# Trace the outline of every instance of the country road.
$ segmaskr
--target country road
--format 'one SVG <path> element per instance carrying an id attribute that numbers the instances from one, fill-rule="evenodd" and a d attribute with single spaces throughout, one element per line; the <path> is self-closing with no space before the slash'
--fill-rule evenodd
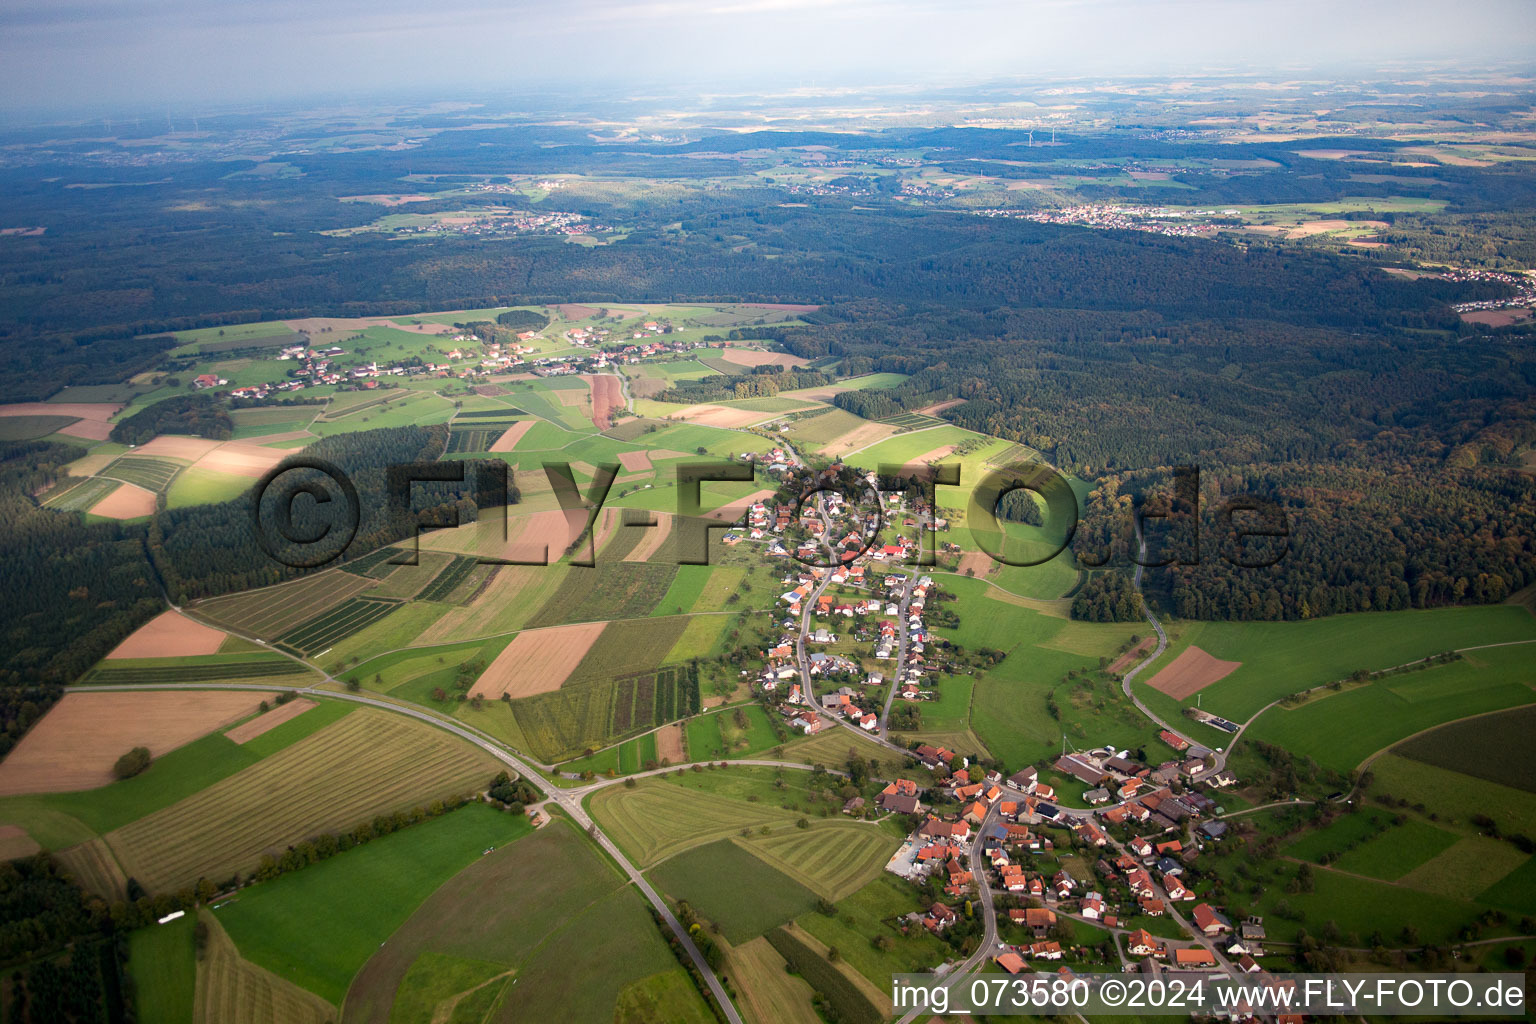
<path id="1" fill-rule="evenodd" d="M 279 652 L 300 664 L 319 672 L 326 682 L 342 687 L 341 692 L 311 686 L 300 688 L 298 692 L 346 700 L 405 715 L 445 730 L 477 746 L 513 770 L 525 781 L 557 804 L 606 851 L 672 930 L 714 996 L 729 1024 L 744 1024 L 719 979 L 676 916 L 619 848 L 588 815 L 582 805 L 581 791 L 562 789 L 551 784 L 521 758 L 503 744 L 477 730 L 419 707 L 389 701 L 359 693 L 346 692 L 345 685 L 323 669 L 285 652 Z M 210 684 L 111 684 L 88 688 L 98 690 L 158 688 L 163 689 L 208 689 Z M 286 691 L 293 687 L 247 684 L 221 684 L 231 688 Z M 258 642 L 255 637 L 243 636 L 247 640 Z M 222 626 L 232 635 L 242 635 Z"/>
<path id="2" fill-rule="evenodd" d="M 983 936 L 975 951 L 946 975 L 940 986 L 946 991 L 981 965 L 998 948 L 997 916 L 995 903 L 987 876 L 983 855 L 986 831 L 995 823 L 999 814 L 998 805 L 1002 802 L 1000 798 L 991 805 L 976 832 L 969 854 L 970 868 L 978 888 L 978 901 L 983 915 L 984 929 Z M 898 1020 L 897 1024 L 908 1024 L 925 1013 L 931 1016 L 933 1011 L 920 1007 L 911 1010 Z"/>

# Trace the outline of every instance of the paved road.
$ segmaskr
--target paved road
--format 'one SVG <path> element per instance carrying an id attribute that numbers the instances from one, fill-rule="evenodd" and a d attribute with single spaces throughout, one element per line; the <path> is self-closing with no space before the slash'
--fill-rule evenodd
<path id="1" fill-rule="evenodd" d="M 896 653 L 896 669 L 894 677 L 888 681 L 887 695 L 879 719 L 878 733 L 881 740 L 888 740 L 888 721 L 894 697 L 905 670 L 910 642 L 909 611 L 917 573 L 914 571 L 909 573 L 901 592 L 898 616 L 898 645 Z M 919 541 L 921 544 L 923 522 L 919 523 Z"/>
<path id="2" fill-rule="evenodd" d="M 818 716 L 863 738 L 901 755 L 915 759 L 916 755 L 911 751 L 888 740 L 880 729 L 873 733 L 864 730 L 841 715 L 833 714 L 822 707 L 813 687 L 809 660 L 806 650 L 806 640 L 811 630 L 813 609 L 817 601 L 830 586 L 832 573 L 830 568 L 819 584 L 802 603 L 801 616 L 795 643 L 795 655 L 800 677 L 801 690 L 803 697 Z M 829 555 L 831 564 L 836 565 L 839 559 L 830 544 L 831 526 L 818 494 L 816 500 L 818 513 L 824 525 L 822 543 Z"/>
<path id="3" fill-rule="evenodd" d="M 983 853 L 985 832 L 997 822 L 1000 799 L 991 806 L 976 832 L 969 855 L 970 867 L 978 888 L 977 902 L 983 915 L 984 934 L 975 951 L 946 975 L 940 986 L 947 991 L 986 961 L 998 949 L 997 916 L 995 902 L 987 875 Z M 931 1011 L 916 1007 L 900 1019 L 897 1024 L 908 1024 L 921 1015 L 932 1015 Z"/>

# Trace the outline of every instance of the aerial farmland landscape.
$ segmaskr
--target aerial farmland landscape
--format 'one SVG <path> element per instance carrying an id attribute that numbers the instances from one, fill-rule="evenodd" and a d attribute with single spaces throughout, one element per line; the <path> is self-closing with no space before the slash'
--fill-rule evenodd
<path id="1" fill-rule="evenodd" d="M 112 4 L 0 11 L 0 551 L 0 1022 L 22 1024 L 874 1024 L 1031 1017 L 1081 1021 L 1524 1020 L 1536 929 L 1536 16 L 1525 3 L 1485 0 L 1455 13 L 1423 3 L 961 5 L 818 3 L 448 7 Z"/>

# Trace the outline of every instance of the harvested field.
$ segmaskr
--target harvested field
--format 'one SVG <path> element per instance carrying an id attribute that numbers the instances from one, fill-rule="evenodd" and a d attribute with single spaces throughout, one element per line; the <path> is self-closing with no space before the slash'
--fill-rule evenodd
<path id="1" fill-rule="evenodd" d="M 962 404 L 967 400 L 963 399 L 952 399 L 927 406 L 914 410 L 919 414 L 931 416 L 936 416 L 941 412 Z"/>
<path id="2" fill-rule="evenodd" d="M 569 545 L 579 537 L 586 524 L 587 511 L 583 509 L 564 510 L 551 509 L 524 515 L 509 514 L 506 518 L 505 540 L 499 524 L 490 516 L 479 520 L 487 526 L 477 535 L 470 535 L 475 553 L 522 563 L 529 563 L 558 560 Z"/>
<path id="3" fill-rule="evenodd" d="M 31 402 L 0 405 L 0 417 L 13 416 L 73 416 L 87 421 L 109 422 L 111 417 L 123 407 L 119 403 L 67 403 Z"/>
<path id="4" fill-rule="evenodd" d="M 643 471 L 652 469 L 651 454 L 648 450 L 642 449 L 641 450 L 625 451 L 618 453 L 619 460 L 624 469 L 633 472 Z"/>
<path id="5" fill-rule="evenodd" d="M 582 660 L 607 626 L 607 622 L 594 622 L 523 631 L 509 643 L 474 684 L 470 695 L 499 699 L 504 692 L 514 699 L 557 690 Z"/>
<path id="6" fill-rule="evenodd" d="M 647 562 L 656 555 L 672 532 L 675 517 L 665 513 L 656 513 L 657 526 L 645 529 L 643 539 L 625 556 L 624 561 L 635 562 Z M 631 529 L 640 529 L 638 526 Z"/>
<path id="7" fill-rule="evenodd" d="M 810 401 L 828 402 L 836 395 L 854 389 L 852 385 L 844 384 L 836 384 L 819 387 L 794 390 L 780 392 L 779 397 Z"/>
<path id="8" fill-rule="evenodd" d="M 66 435 L 85 439 L 102 441 L 108 439 L 113 425 L 105 421 L 81 419 L 60 428 L 57 432 Z"/>
<path id="9" fill-rule="evenodd" d="M 1530 319 L 1533 312 L 1530 308 L 1511 308 L 1500 310 L 1490 310 L 1461 313 L 1460 318 L 1465 322 L 1471 322 L 1494 328 L 1509 326 Z M 69 433 L 74 428 L 66 428 L 60 432 Z"/>
<path id="10" fill-rule="evenodd" d="M 466 794 L 484 786 L 499 763 L 470 744 L 432 727 L 386 712 L 363 708 L 204 790 L 116 830 L 105 836 L 125 872 L 153 892 L 172 891 L 202 878 L 219 879 L 256 868 L 261 856 L 326 831 L 351 828 L 360 822 L 457 794 Z"/>
<path id="11" fill-rule="evenodd" d="M 566 321 L 576 321 L 594 318 L 603 311 L 595 307 L 571 303 L 555 304 L 549 308 L 555 311 Z"/>
<path id="12" fill-rule="evenodd" d="M 586 405 L 590 400 L 590 383 L 585 390 L 578 388 L 563 388 L 553 389 L 549 392 L 558 402 L 561 406 L 570 407 L 577 407 Z M 586 376 L 582 376 L 581 380 L 586 381 Z"/>
<path id="13" fill-rule="evenodd" d="M 1348 221 L 1336 219 L 1306 221 L 1289 230 L 1288 237 L 1294 238 L 1305 237 L 1332 232 L 1364 228 L 1384 229 L 1390 226 L 1383 221 Z"/>
<path id="14" fill-rule="evenodd" d="M 105 841 L 99 837 L 89 841 L 54 853 L 54 857 L 77 883 L 87 890 L 109 900 L 124 899 L 126 891 L 127 878 Z"/>
<path id="15" fill-rule="evenodd" d="M 818 449 L 818 454 L 834 458 L 874 444 L 897 433 L 898 428 L 888 423 L 866 423 L 825 444 Z"/>
<path id="16" fill-rule="evenodd" d="M 969 573 L 978 578 L 984 578 L 996 571 L 999 565 L 998 561 L 985 552 L 978 550 L 967 550 L 962 553 L 957 569 L 962 575 Z"/>
<path id="17" fill-rule="evenodd" d="M 312 438 L 316 436 L 306 429 L 300 429 L 246 438 L 242 442 L 248 445 L 267 445 L 296 440 Z M 292 454 L 299 449 L 284 448 L 285 454 Z"/>
<path id="18" fill-rule="evenodd" d="M 194 464 L 198 468 L 254 478 L 259 478 L 289 455 L 293 454 L 291 450 L 269 448 L 246 441 L 226 442 L 204 456 Z"/>
<path id="19" fill-rule="evenodd" d="M 296 717 L 300 714 L 316 706 L 317 702 L 304 698 L 296 698 L 278 706 L 228 731 L 224 735 L 234 743 L 243 744 Z"/>
<path id="20" fill-rule="evenodd" d="M 89 511 L 93 514 L 115 519 L 126 520 L 150 515 L 154 513 L 156 508 L 156 494 L 134 484 L 122 483 L 95 504 Z"/>
<path id="21" fill-rule="evenodd" d="M 1144 658 L 1155 646 L 1155 637 L 1147 637 L 1114 661 L 1109 668 L 1110 672 L 1116 674 L 1124 672 Z"/>
<path id="22" fill-rule="evenodd" d="M 490 446 L 489 451 L 493 453 L 508 452 L 512 451 L 525 434 L 531 429 L 536 421 L 532 420 L 525 420 L 515 424 L 502 433 Z"/>
<path id="23" fill-rule="evenodd" d="M 821 1024 L 822 1018 L 811 1004 L 816 992 L 801 976 L 789 973 L 786 961 L 762 935 L 731 950 L 727 959 L 731 977 L 741 994 L 741 1003 L 749 1019 L 761 1024 Z"/>
<path id="24" fill-rule="evenodd" d="M 684 735 L 682 725 L 674 723 L 660 727 L 655 734 L 658 760 L 678 764 L 684 763 L 686 759 L 683 739 Z"/>
<path id="25" fill-rule="evenodd" d="M 55 704 L 0 764 L 0 795 L 75 791 L 100 787 L 113 781 L 112 766 L 119 757 L 136 746 L 145 746 L 155 758 L 250 714 L 258 708 L 262 695 L 254 692 L 218 691 L 146 691 L 138 692 L 69 692 Z"/>
<path id="26" fill-rule="evenodd" d="M 1191 646 L 1161 670 L 1148 682 L 1151 687 L 1169 696 L 1182 700 L 1227 676 L 1241 666 L 1242 662 L 1218 660 L 1196 646 Z"/>
<path id="27" fill-rule="evenodd" d="M 951 444 L 938 447 L 922 454 L 911 461 L 918 463 L 929 463 L 938 461 L 951 455 L 956 450 L 956 445 Z"/>
<path id="28" fill-rule="evenodd" d="M 600 431 L 612 428 L 615 413 L 624 411 L 626 407 L 619 377 L 609 374 L 583 375 L 591 388 L 592 398 L 591 419 Z"/>
<path id="29" fill-rule="evenodd" d="M 134 453 L 141 455 L 167 457 L 194 462 L 221 446 L 220 441 L 180 435 L 159 435 L 134 449 Z"/>
<path id="30" fill-rule="evenodd" d="M 766 419 L 772 418 L 773 414 L 746 409 L 734 408 L 706 403 L 686 407 L 670 415 L 667 419 L 680 420 L 708 426 L 727 428 L 736 428 L 753 424 Z"/>
<path id="31" fill-rule="evenodd" d="M 0 861 L 7 861 L 29 856 L 38 852 L 42 847 L 19 825 L 0 825 Z"/>
<path id="32" fill-rule="evenodd" d="M 168 610 L 139 628 L 107 655 L 107 659 L 175 657 L 216 654 L 228 635 L 223 632 L 188 618 L 175 611 Z"/>
<path id="33" fill-rule="evenodd" d="M 737 348 L 726 348 L 720 356 L 727 362 L 742 366 L 751 367 L 766 365 L 779 365 L 789 367 L 798 367 L 806 364 L 809 360 L 786 353 Z"/>
<path id="34" fill-rule="evenodd" d="M 457 329 L 448 324 L 421 323 L 408 328 L 387 317 L 341 318 L 310 317 L 301 319 L 283 321 L 284 325 L 294 331 L 314 335 L 322 333 L 325 328 L 330 328 L 333 333 L 343 336 L 347 333 L 361 331 L 370 327 L 381 327 L 399 330 L 418 330 L 423 333 L 442 334 L 454 334 Z"/>

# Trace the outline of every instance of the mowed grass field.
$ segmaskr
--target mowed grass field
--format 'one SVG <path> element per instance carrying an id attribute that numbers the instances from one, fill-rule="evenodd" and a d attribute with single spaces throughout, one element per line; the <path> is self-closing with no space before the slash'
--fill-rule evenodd
<path id="1" fill-rule="evenodd" d="M 611 785 L 589 799 L 589 811 L 615 841 L 641 867 L 649 867 L 694 846 L 726 838 L 767 825 L 771 827 L 793 827 L 801 812 L 765 803 L 751 803 L 716 794 L 686 789 L 669 777 L 640 779 L 634 789 Z"/>
<path id="2" fill-rule="evenodd" d="M 820 814 L 840 808 L 842 800 L 818 801 L 812 791 L 820 784 L 810 772 L 742 767 L 640 779 L 635 787 L 610 786 L 591 796 L 589 810 L 614 840 L 643 867 L 653 866 L 693 847 L 728 838 L 741 838 L 744 829 L 752 833 L 742 841 L 745 849 L 825 896 L 848 892 L 867 881 L 873 862 L 881 864 L 896 847 L 895 836 L 878 828 L 843 819 L 823 820 Z M 840 854 L 821 848 L 808 838 L 813 834 L 824 843 L 847 846 Z M 810 825 L 804 830 L 796 825 L 803 817 Z M 775 785 L 780 777 L 786 785 L 782 790 Z"/>
<path id="3" fill-rule="evenodd" d="M 1415 733 L 1467 716 L 1536 702 L 1529 665 L 1535 646 L 1494 648 L 1472 652 L 1452 663 L 1391 676 L 1314 699 L 1292 709 L 1273 707 L 1250 726 L 1246 736 L 1281 746 L 1295 754 L 1310 757 L 1319 764 L 1347 773 L 1375 753 Z"/>
<path id="4" fill-rule="evenodd" d="M 336 1007 L 316 995 L 242 958 L 213 912 L 204 909 L 200 916 L 208 930 L 207 945 L 197 965 L 198 977 L 194 1019 L 197 1024 L 324 1024 L 336 1019 Z"/>
<path id="5" fill-rule="evenodd" d="M 728 958 L 729 973 L 741 995 L 738 1004 L 747 1019 L 755 1024 L 822 1024 L 822 1019 L 811 1004 L 815 991 L 804 979 L 789 973 L 784 959 L 765 938 L 760 937 L 731 949 Z"/>
<path id="6" fill-rule="evenodd" d="M 1488 644 L 1536 639 L 1536 617 L 1516 605 L 1492 605 L 1332 616 L 1299 622 L 1181 622 L 1164 625 L 1179 637 L 1166 653 L 1137 676 L 1137 695 L 1161 696 L 1142 684 L 1191 644 L 1217 658 L 1243 662 L 1231 675 L 1201 691 L 1201 707 L 1241 723 L 1274 699 L 1346 677 L 1358 669 L 1381 670 L 1450 650 Z M 1528 658 L 1536 653 L 1536 643 L 1526 648 Z"/>
<path id="7" fill-rule="evenodd" d="M 261 759 L 316 732 L 356 709 L 356 705 L 328 701 L 242 745 L 216 732 L 163 755 L 140 775 L 84 792 L 16 796 L 0 799 L 0 823 L 21 824 L 44 848 L 59 850 L 80 845 L 190 796 L 257 763 Z M 101 848 L 74 858 L 85 862 L 104 859 L 115 863 L 103 844 Z"/>
<path id="8" fill-rule="evenodd" d="M 193 931 L 194 919 L 188 916 L 173 922 L 137 929 L 128 936 L 128 973 L 134 984 L 133 1006 L 137 1020 L 167 1024 L 193 1024 L 196 969 Z"/>
<path id="9" fill-rule="evenodd" d="M 539 832 L 478 859 L 438 889 L 380 946 L 351 985 L 343 1012 L 347 1024 L 388 1024 L 391 1004 L 419 1006 L 441 1000 L 443 990 L 456 983 L 436 981 L 430 967 L 451 962 L 473 981 L 468 964 L 490 965 L 513 973 L 494 1020 L 619 1021 L 615 1008 L 622 1002 L 664 1001 L 671 1009 L 663 1019 L 692 1022 L 709 1013 L 701 999 L 652 980 L 676 970 L 676 962 L 662 941 L 641 897 L 595 849 L 562 818 Z M 451 1018 L 481 1020 L 496 1007 L 497 992 L 482 992 L 473 1016 Z M 488 977 L 491 967 L 480 966 L 480 977 Z"/>
<path id="10" fill-rule="evenodd" d="M 347 829 L 376 815 L 423 805 L 443 796 L 468 793 L 488 783 L 497 763 L 474 747 L 431 727 L 370 709 L 364 709 L 191 796 L 115 830 L 106 837 L 125 872 L 153 892 L 174 890 L 205 877 L 216 881 L 254 869 L 263 853 L 278 850 L 323 831 Z"/>
<path id="11" fill-rule="evenodd" d="M 385 836 L 321 862 L 244 890 L 216 913 L 243 957 L 339 1006 L 355 974 L 431 894 L 466 867 L 479 861 L 487 847 L 503 847 L 532 831 L 525 818 L 506 814 L 477 803 Z"/>
<path id="12" fill-rule="evenodd" d="M 750 837 L 742 841 L 755 855 L 789 874 L 824 898 L 837 902 L 849 896 L 876 877 L 899 846 L 901 841 L 883 828 L 836 822 L 812 824 L 809 828 Z"/>

